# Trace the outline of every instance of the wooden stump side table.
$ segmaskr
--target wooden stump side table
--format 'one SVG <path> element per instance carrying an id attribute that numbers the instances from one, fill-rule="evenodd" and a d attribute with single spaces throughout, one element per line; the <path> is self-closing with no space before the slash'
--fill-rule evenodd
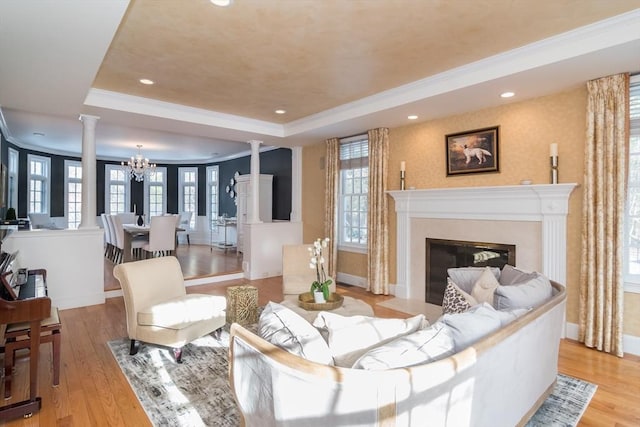
<path id="1" fill-rule="evenodd" d="M 230 286 L 226 291 L 227 304 L 226 313 L 226 323 L 238 323 L 242 325 L 247 325 L 257 323 L 258 319 L 258 289 L 253 286 L 244 285 L 240 286 Z"/>

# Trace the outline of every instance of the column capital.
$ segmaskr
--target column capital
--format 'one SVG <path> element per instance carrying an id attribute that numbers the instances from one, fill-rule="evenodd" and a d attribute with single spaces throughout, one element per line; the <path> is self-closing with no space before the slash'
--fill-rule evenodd
<path id="1" fill-rule="evenodd" d="M 80 114 L 79 116 L 79 120 L 85 122 L 95 122 L 101 118 L 99 116 L 84 114 Z"/>
<path id="2" fill-rule="evenodd" d="M 255 148 L 260 146 L 260 144 L 263 144 L 263 141 L 257 140 L 248 140 L 247 143 L 251 144 L 252 148 Z"/>

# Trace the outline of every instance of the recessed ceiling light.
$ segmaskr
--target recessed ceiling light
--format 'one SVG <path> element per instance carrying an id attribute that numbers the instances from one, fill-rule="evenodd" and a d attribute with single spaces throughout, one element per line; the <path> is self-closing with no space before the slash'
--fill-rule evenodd
<path id="1" fill-rule="evenodd" d="M 210 0 L 212 4 L 217 5 L 215 6 L 225 7 L 229 6 L 232 2 L 232 0 Z"/>
<path id="2" fill-rule="evenodd" d="M 149 79 L 143 78 L 144 79 L 140 79 L 139 82 L 146 85 L 153 85 L 154 83 L 155 82 Z"/>
<path id="3" fill-rule="evenodd" d="M 278 114 L 285 114 L 286 112 L 286 110 L 282 109 L 279 109 L 275 110 L 275 113 Z"/>
<path id="4" fill-rule="evenodd" d="M 407 118 L 410 120 L 415 120 L 419 117 L 416 115 L 409 115 Z"/>
<path id="5" fill-rule="evenodd" d="M 45 133 L 41 132 L 33 132 L 33 135 L 36 136 L 41 137 L 45 136 Z"/>
<path id="6" fill-rule="evenodd" d="M 513 92 L 505 92 L 500 95 L 503 98 L 509 98 L 514 96 L 516 94 Z"/>

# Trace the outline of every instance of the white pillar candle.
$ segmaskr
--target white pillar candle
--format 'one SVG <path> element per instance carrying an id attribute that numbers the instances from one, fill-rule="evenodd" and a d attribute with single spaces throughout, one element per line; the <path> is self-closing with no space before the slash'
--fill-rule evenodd
<path id="1" fill-rule="evenodd" d="M 400 166 L 400 171 L 403 172 L 405 171 L 406 165 L 405 161 L 401 161 Z"/>
<path id="2" fill-rule="evenodd" d="M 556 143 L 552 143 L 550 146 L 550 157 L 557 157 L 558 155 L 558 144 Z"/>

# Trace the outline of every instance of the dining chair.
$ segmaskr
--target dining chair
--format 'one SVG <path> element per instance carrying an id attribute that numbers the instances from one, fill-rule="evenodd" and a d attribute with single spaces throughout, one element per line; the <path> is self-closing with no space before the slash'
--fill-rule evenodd
<path id="1" fill-rule="evenodd" d="M 124 244 L 124 230 L 122 220 L 120 214 L 116 215 L 110 215 L 114 229 L 115 240 L 115 244 L 117 248 L 118 252 L 115 258 L 114 263 L 118 264 L 122 262 L 123 258 Z M 131 242 L 131 250 L 133 255 L 137 258 L 137 252 L 142 249 L 147 242 L 145 238 L 133 238 Z"/>
<path id="2" fill-rule="evenodd" d="M 29 213 L 28 216 L 30 224 L 31 229 L 60 229 L 52 220 L 49 214 L 43 213 Z"/>
<path id="3" fill-rule="evenodd" d="M 103 213 L 102 212 L 101 217 L 104 231 L 105 249 L 105 257 L 111 260 L 111 255 L 113 250 L 112 235 L 111 228 L 109 222 L 107 218 L 107 214 Z"/>
<path id="4" fill-rule="evenodd" d="M 182 235 L 186 235 L 188 245 L 190 245 L 190 241 L 189 232 L 191 229 L 190 223 L 193 213 L 193 212 L 186 211 L 179 214 L 179 222 L 178 227 L 183 229 L 186 231 L 178 231 L 178 236 Z"/>
<path id="5" fill-rule="evenodd" d="M 146 250 L 145 258 L 152 257 L 156 255 L 162 256 L 171 255 L 174 253 L 176 245 L 176 230 L 177 222 L 175 216 L 155 216 L 150 219 L 149 241 L 141 247 L 145 252 Z"/>
<path id="6" fill-rule="evenodd" d="M 118 239 L 118 235 L 116 230 L 115 219 L 115 215 L 106 214 L 106 217 L 108 226 L 110 230 L 111 246 L 112 246 L 109 259 L 113 262 L 117 263 L 122 251 L 122 243 L 118 246 L 119 242 Z"/>
<path id="7" fill-rule="evenodd" d="M 122 213 L 118 213 L 117 215 L 120 219 L 122 224 L 136 224 L 137 222 L 137 217 L 136 213 L 132 212 L 126 212 Z"/>

